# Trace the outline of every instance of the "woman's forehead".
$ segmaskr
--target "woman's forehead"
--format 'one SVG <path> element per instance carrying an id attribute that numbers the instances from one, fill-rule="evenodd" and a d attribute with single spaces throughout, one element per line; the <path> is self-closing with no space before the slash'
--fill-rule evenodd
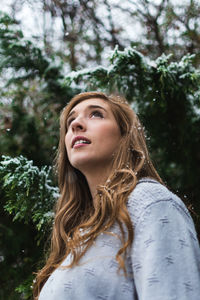
<path id="1" fill-rule="evenodd" d="M 89 99 L 86 99 L 80 102 L 74 106 L 73 107 L 69 112 L 70 115 L 72 112 L 81 111 L 87 108 L 87 107 L 98 106 L 103 108 L 107 110 L 110 110 L 110 106 L 105 100 L 98 98 L 93 98 Z"/>

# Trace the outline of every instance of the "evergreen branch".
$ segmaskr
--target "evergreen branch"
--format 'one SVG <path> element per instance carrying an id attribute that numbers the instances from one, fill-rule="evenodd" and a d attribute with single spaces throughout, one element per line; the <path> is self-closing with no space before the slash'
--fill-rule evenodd
<path id="1" fill-rule="evenodd" d="M 29 223 L 33 222 L 38 230 L 45 229 L 43 228 L 52 222 L 53 213 L 52 209 L 57 198 L 59 197 L 58 188 L 53 185 L 52 178 L 52 167 L 45 166 L 40 169 L 36 166 L 33 166 L 33 162 L 28 160 L 22 156 L 12 158 L 8 156 L 2 156 L 2 159 L 0 163 L 0 178 L 2 185 L 2 189 L 5 193 L 6 197 L 6 204 L 4 204 L 4 209 L 10 214 L 14 215 L 13 220 L 20 220 L 25 223 Z"/>

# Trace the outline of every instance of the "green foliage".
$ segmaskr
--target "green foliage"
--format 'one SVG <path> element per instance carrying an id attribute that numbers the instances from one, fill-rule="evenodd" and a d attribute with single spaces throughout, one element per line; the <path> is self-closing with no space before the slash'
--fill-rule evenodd
<path id="1" fill-rule="evenodd" d="M 23 295 L 23 299 L 26 300 L 32 298 L 32 293 L 34 277 L 33 275 L 31 276 L 29 276 L 28 279 L 23 282 L 23 284 L 21 284 L 14 290 L 18 293 L 22 295 Z"/>
<path id="2" fill-rule="evenodd" d="M 1 273 L 0 280 L 1 284 L 0 295 L 0 299 L 3 300 L 7 299 L 12 300 L 26 299 L 26 295 L 30 294 L 31 292 L 30 286 L 32 285 L 33 277 L 33 272 L 37 268 L 35 264 L 39 265 L 41 261 L 41 254 L 43 250 L 44 241 L 41 245 L 36 245 L 35 239 L 36 233 L 31 227 L 17 221 L 13 222 L 5 214 L 2 214 L 2 208 L 1 206 L 0 242 L 0 251 L 1 259 L 0 263 Z M 24 286 L 21 295 L 16 291 L 15 292 L 16 287 L 20 287 Z"/>
<path id="3" fill-rule="evenodd" d="M 200 79 L 200 72 L 192 66 L 192 60 L 195 55 L 187 55 L 182 58 L 180 62 L 169 62 L 171 55 L 167 56 L 163 55 L 156 60 L 148 62 L 143 55 L 134 48 L 127 48 L 123 51 L 119 51 L 117 46 L 108 60 L 110 60 L 110 65 L 106 68 L 102 66 L 70 73 L 65 79 L 68 86 L 73 82 L 78 83 L 83 82 L 87 89 L 91 90 L 96 88 L 104 90 L 108 92 L 116 92 L 124 94 L 131 102 L 141 96 L 141 101 L 145 100 L 146 98 L 151 97 L 157 93 L 158 89 L 161 88 L 161 96 L 165 99 L 164 90 L 166 86 L 173 94 L 182 86 L 187 94 L 191 87 L 192 92 L 198 88 L 198 83 Z"/>
<path id="4" fill-rule="evenodd" d="M 136 50 L 132 48 L 128 48 L 123 51 L 119 51 L 117 45 L 113 53 L 110 57 L 110 65 L 106 68 L 102 66 L 99 66 L 95 68 L 87 69 L 76 72 L 73 72 L 67 76 L 65 80 L 67 85 L 71 84 L 73 81 L 77 83 L 81 80 L 83 81 L 87 89 L 92 90 L 97 88 L 109 92 L 119 92 L 127 96 L 127 98 L 132 100 L 135 97 L 139 96 L 140 91 L 145 84 L 149 82 L 150 68 L 143 58 L 142 54 Z"/>
<path id="5" fill-rule="evenodd" d="M 37 166 L 33 166 L 33 162 L 28 160 L 22 156 L 11 158 L 7 156 L 2 156 L 2 160 L 0 163 L 0 175 L 2 186 L 6 196 L 6 203 L 4 207 L 9 214 L 14 214 L 13 221 L 22 219 L 24 223 L 34 222 L 38 230 L 44 229 L 44 225 L 48 226 L 51 224 L 53 215 L 52 210 L 54 203 L 59 196 L 58 192 L 58 188 L 53 186 L 52 177 L 52 171 L 51 167 L 44 166 L 40 170 Z"/>
<path id="6" fill-rule="evenodd" d="M 40 49 L 34 46 L 31 42 L 24 39 L 22 31 L 15 29 L 16 22 L 7 15 L 0 12 L 0 25 L 1 23 L 0 32 L 0 50 L 1 48 L 0 55 L 1 60 L 0 67 L 1 72 L 5 67 L 8 68 L 10 67 L 15 69 L 17 71 L 23 70 L 27 72 L 21 75 L 16 73 L 16 77 L 10 79 L 9 84 L 17 79 L 27 79 L 31 77 L 33 78 L 39 75 L 43 74 L 43 70 L 47 68 L 50 63 L 44 58 Z"/>
<path id="7" fill-rule="evenodd" d="M 4 154 L 11 155 L 24 155 L 28 158 L 33 160 L 38 165 L 47 164 L 51 164 L 55 154 L 55 147 L 58 141 L 58 135 L 59 129 L 57 120 L 58 114 L 62 108 L 67 102 L 78 90 L 74 90 L 70 87 L 64 87 L 62 83 L 64 77 L 61 63 L 56 63 L 54 57 L 48 58 L 44 55 L 42 51 L 31 42 L 26 40 L 19 28 L 18 24 L 7 15 L 0 13 L 0 72 L 1 78 L 0 101 L 0 128 L 2 136 L 0 143 L 0 155 Z"/>
<path id="8" fill-rule="evenodd" d="M 59 195 L 58 188 L 54 186 L 51 167 L 44 166 L 40 168 L 33 166 L 33 162 L 28 160 L 22 156 L 13 158 L 6 156 L 2 156 L 0 163 L 0 186 L 4 195 L 1 199 L 2 205 L 5 211 L 11 215 L 14 226 L 9 228 L 9 224 L 7 218 L 1 225 L 3 234 L 2 238 L 1 253 L 2 257 L 1 266 L 1 273 L 7 272 L 5 277 L 1 283 L 5 291 L 9 282 L 9 299 L 19 299 L 14 290 L 21 294 L 22 299 L 30 299 L 32 293 L 31 289 L 32 283 L 34 277 L 33 273 L 36 269 L 35 263 L 39 264 L 42 258 L 41 252 L 48 235 L 52 227 L 53 215 L 53 207 Z M 12 249 L 6 247 L 8 241 Z M 3 295 L 0 294 L 0 299 L 5 299 Z M 9 264 L 9 272 L 5 269 Z M 28 241 L 30 237 L 33 241 Z M 32 227 L 34 226 L 37 231 Z"/>

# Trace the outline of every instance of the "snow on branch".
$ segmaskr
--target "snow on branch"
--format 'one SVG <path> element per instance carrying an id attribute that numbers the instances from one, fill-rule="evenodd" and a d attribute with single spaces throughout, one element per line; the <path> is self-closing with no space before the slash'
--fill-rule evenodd
<path id="1" fill-rule="evenodd" d="M 6 211 L 14 216 L 13 220 L 20 220 L 26 223 L 33 222 L 38 230 L 42 229 L 51 222 L 54 215 L 53 208 L 55 202 L 59 196 L 59 192 L 57 187 L 55 187 L 53 183 L 52 168 L 48 166 L 38 167 L 33 165 L 33 162 L 22 156 L 12 158 L 8 156 L 2 156 L 2 160 L 0 162 L 0 179 L 2 190 L 6 197 L 6 203 L 4 203 L 4 208 Z"/>

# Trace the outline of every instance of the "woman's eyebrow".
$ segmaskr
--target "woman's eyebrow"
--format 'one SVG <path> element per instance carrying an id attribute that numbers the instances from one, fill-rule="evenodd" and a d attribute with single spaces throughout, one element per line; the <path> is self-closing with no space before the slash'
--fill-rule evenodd
<path id="1" fill-rule="evenodd" d="M 96 108 L 103 109 L 106 113 L 106 109 L 104 107 L 97 105 L 89 105 L 89 107 L 88 105 L 86 109 L 91 109 Z M 74 110 L 70 112 L 67 118 L 67 119 L 72 115 L 77 112 Z"/>
<path id="2" fill-rule="evenodd" d="M 95 108 L 99 108 L 105 110 L 103 111 L 107 111 L 104 107 L 97 105 L 90 105 L 86 108 L 92 109 Z"/>

